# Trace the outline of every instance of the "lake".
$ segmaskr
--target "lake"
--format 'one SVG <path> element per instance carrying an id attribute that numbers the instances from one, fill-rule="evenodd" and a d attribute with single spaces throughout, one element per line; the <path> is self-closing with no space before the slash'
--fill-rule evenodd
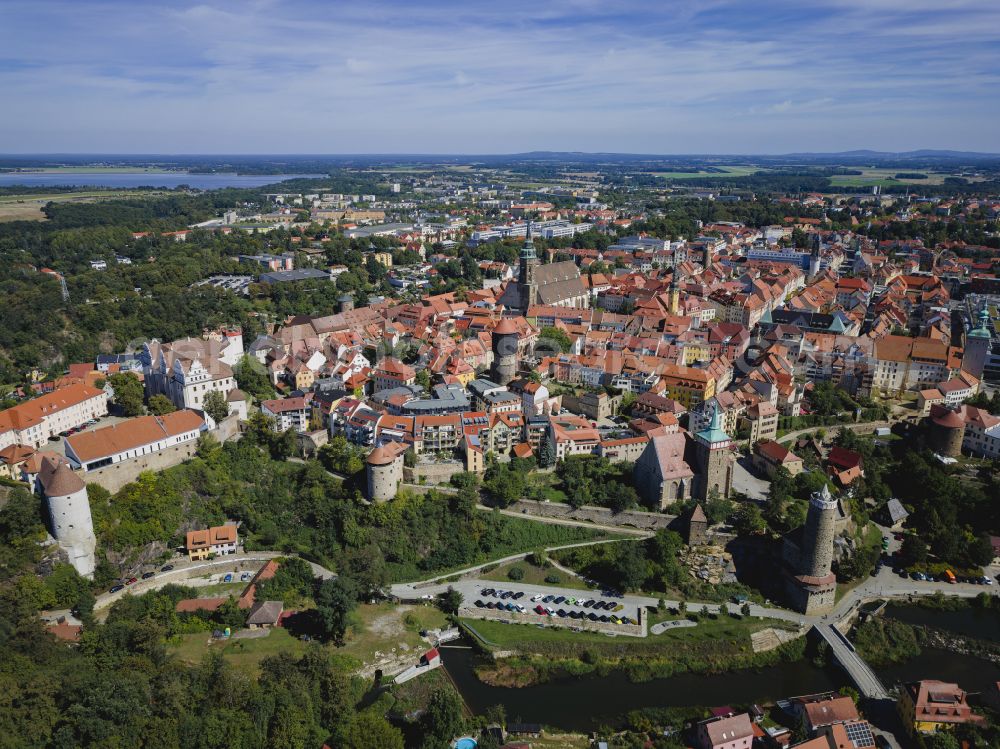
<path id="1" fill-rule="evenodd" d="M 241 188 L 252 188 L 297 178 L 322 178 L 328 175 L 320 174 L 242 175 L 233 173 L 191 174 L 183 172 L 150 173 L 78 172 L 60 173 L 23 172 L 17 173 L 0 173 L 0 186 L 50 187 L 63 186 L 112 188 L 123 189 L 143 187 L 174 188 L 184 185 L 203 190 L 211 190 L 230 187 Z"/>

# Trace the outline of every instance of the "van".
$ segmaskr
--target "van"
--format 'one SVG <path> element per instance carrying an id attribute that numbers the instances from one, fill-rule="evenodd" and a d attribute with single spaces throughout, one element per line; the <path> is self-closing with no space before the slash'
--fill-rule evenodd
<path id="1" fill-rule="evenodd" d="M 948 583 L 954 584 L 957 582 L 956 577 L 950 569 L 946 569 L 944 572 L 944 576 Z"/>

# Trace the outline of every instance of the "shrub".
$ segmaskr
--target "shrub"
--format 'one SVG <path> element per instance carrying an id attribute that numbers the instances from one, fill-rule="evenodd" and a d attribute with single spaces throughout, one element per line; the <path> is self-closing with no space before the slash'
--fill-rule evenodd
<path id="1" fill-rule="evenodd" d="M 558 584 L 562 582 L 561 575 L 555 572 L 550 572 L 552 573 L 547 574 L 545 578 L 546 583 L 554 584 Z"/>
<path id="2" fill-rule="evenodd" d="M 516 581 L 522 580 L 525 575 L 524 568 L 516 566 L 509 569 L 507 573 L 507 577 L 511 580 Z"/>

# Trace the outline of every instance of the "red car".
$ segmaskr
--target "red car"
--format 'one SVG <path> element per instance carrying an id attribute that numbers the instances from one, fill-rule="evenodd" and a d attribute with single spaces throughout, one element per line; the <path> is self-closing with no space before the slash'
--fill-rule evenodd
<path id="1" fill-rule="evenodd" d="M 537 614 L 545 616 L 547 613 L 546 609 L 543 606 L 540 605 L 536 606 L 534 610 Z"/>
<path id="2" fill-rule="evenodd" d="M 126 585 L 130 585 L 135 583 L 137 582 L 137 578 L 136 577 L 132 577 L 126 581 Z"/>

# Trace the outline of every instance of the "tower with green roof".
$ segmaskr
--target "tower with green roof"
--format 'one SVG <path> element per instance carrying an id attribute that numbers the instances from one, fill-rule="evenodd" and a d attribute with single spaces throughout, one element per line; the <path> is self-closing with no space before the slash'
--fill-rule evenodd
<path id="1" fill-rule="evenodd" d="M 699 499 L 706 499 L 714 492 L 724 499 L 731 494 L 735 457 L 732 450 L 732 440 L 722 427 L 718 404 L 712 404 L 712 416 L 708 427 L 694 434 L 693 442 L 695 463 L 698 467 L 696 495 Z"/>
<path id="2" fill-rule="evenodd" d="M 965 347 L 962 362 L 962 369 L 977 378 L 981 378 L 984 369 L 991 352 L 992 339 L 990 311 L 985 305 L 980 311 L 978 316 L 979 326 L 966 333 Z"/>

